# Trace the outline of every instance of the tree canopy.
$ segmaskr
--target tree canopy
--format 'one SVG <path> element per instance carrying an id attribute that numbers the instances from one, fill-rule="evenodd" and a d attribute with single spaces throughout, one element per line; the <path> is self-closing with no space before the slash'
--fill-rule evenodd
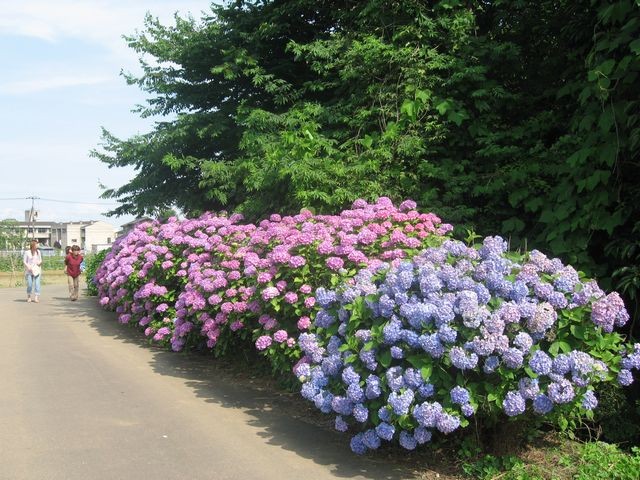
<path id="1" fill-rule="evenodd" d="M 125 76 L 128 82 L 151 94 L 148 103 L 137 109 L 142 116 L 164 116 L 149 133 L 121 140 L 104 130 L 102 147 L 92 153 L 111 167 L 134 166 L 138 172 L 125 186 L 104 191 L 104 197 L 120 201 L 113 213 L 150 214 L 174 206 L 188 213 L 222 209 L 240 211 L 253 220 L 272 212 L 293 213 L 304 207 L 320 212 L 338 211 L 356 198 L 372 199 L 383 194 L 395 200 L 411 198 L 454 224 L 483 234 L 499 232 L 511 238 L 512 246 L 544 248 L 594 275 L 614 278 L 633 300 L 640 301 L 640 268 L 629 268 L 640 263 L 639 173 L 640 113 L 637 84 L 640 70 L 640 3 L 633 0 L 508 1 L 414 0 L 239 0 L 212 7 L 211 14 L 198 20 L 179 18 L 169 27 L 148 15 L 143 32 L 127 37 L 128 44 L 141 56 L 142 74 Z"/>

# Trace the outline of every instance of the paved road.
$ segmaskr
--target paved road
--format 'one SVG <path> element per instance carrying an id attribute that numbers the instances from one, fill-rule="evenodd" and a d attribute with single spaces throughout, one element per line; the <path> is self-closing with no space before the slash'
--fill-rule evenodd
<path id="1" fill-rule="evenodd" d="M 411 474 L 376 458 L 354 456 L 348 450 L 347 437 L 304 422 L 273 404 L 273 394 L 237 382 L 219 381 L 211 361 L 158 350 L 144 344 L 136 332 L 117 323 L 113 314 L 100 309 L 92 297 L 70 302 L 66 296 L 66 286 L 44 286 L 40 304 L 26 303 L 23 289 L 0 289 L 0 479 L 15 480 L 188 479 L 192 480 L 261 479 L 293 479 L 316 480 L 331 478 L 408 479 Z"/>

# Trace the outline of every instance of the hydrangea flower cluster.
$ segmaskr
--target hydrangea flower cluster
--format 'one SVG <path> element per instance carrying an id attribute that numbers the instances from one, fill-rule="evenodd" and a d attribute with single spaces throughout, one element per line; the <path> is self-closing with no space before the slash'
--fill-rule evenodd
<path id="1" fill-rule="evenodd" d="M 298 333 L 307 331 L 318 308 L 315 291 L 320 286 L 328 286 L 355 274 L 359 268 L 375 266 L 413 256 L 432 241 L 438 243 L 453 228 L 433 214 L 417 212 L 415 202 L 408 200 L 396 207 L 389 199 L 382 197 L 372 204 L 359 200 L 338 215 L 314 215 L 306 210 L 294 216 L 273 215 L 258 225 L 243 224 L 241 215 L 224 216 L 207 213 L 198 218 L 181 221 L 173 218 L 165 223 L 149 222 L 140 224 L 133 232 L 118 240 L 98 270 L 95 279 L 102 305 L 118 312 L 122 323 L 136 323 L 145 328 L 146 335 L 155 340 L 170 343 L 173 350 L 180 350 L 188 343 L 205 341 L 208 347 L 224 349 L 231 342 L 251 335 L 257 349 L 272 356 L 297 357 L 300 353 L 296 346 Z M 279 358 L 283 368 L 290 369 L 288 358 Z"/>
<path id="2" fill-rule="evenodd" d="M 321 307 L 309 332 L 299 337 L 304 356 L 293 370 L 302 383 L 301 394 L 323 412 L 335 414 L 336 430 L 354 430 L 350 448 L 359 454 L 379 447 L 382 441 L 397 440 L 407 450 L 429 441 L 434 433 L 449 434 L 469 424 L 469 417 L 532 414 L 544 415 L 563 412 L 592 410 L 598 404 L 593 389 L 595 383 L 617 379 L 624 386 L 632 381 L 631 370 L 640 368 L 640 344 L 624 348 L 621 336 L 612 332 L 614 326 L 622 326 L 630 318 L 617 292 L 606 295 L 595 282 L 582 278 L 575 269 L 536 250 L 524 255 L 508 252 L 506 243 L 501 237 L 486 237 L 478 249 L 450 239 L 410 259 L 392 265 L 360 270 L 353 280 L 331 291 L 320 287 L 315 294 Z"/>

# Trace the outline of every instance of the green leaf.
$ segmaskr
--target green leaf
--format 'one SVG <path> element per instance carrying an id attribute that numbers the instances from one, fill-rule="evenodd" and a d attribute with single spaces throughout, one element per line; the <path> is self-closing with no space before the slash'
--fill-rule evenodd
<path id="1" fill-rule="evenodd" d="M 421 375 L 424 381 L 428 381 L 431 377 L 433 370 L 433 365 L 430 363 L 423 365 L 420 371 Z"/>
<path id="2" fill-rule="evenodd" d="M 378 359 L 380 363 L 384 368 L 388 368 L 391 364 L 392 358 L 391 354 L 389 350 L 385 350 L 387 351 L 380 352 L 378 355 Z"/>
<path id="3" fill-rule="evenodd" d="M 451 107 L 452 106 L 449 100 L 445 100 L 436 105 L 436 108 L 441 115 L 444 115 Z"/>
<path id="4" fill-rule="evenodd" d="M 613 59 L 608 59 L 602 63 L 597 67 L 597 71 L 606 76 L 610 75 L 616 63 L 617 62 Z"/>

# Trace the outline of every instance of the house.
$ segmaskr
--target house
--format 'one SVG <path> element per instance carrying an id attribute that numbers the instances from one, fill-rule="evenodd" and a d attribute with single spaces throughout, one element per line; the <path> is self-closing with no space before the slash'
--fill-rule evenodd
<path id="1" fill-rule="evenodd" d="M 143 222 L 151 222 L 155 221 L 151 218 L 147 217 L 140 217 L 142 218 L 137 218 L 132 221 L 126 223 L 122 225 L 121 226 L 121 230 L 118 235 L 125 235 L 134 230 L 137 225 Z"/>
<path id="2" fill-rule="evenodd" d="M 23 231 L 26 239 L 35 239 L 43 246 L 58 246 L 62 248 L 67 246 L 78 245 L 85 251 L 96 252 L 109 247 L 117 236 L 117 228 L 107 222 L 101 221 L 59 222 L 36 221 L 37 215 L 27 209 L 25 213 L 25 221 L 14 224 L 16 229 Z"/>

